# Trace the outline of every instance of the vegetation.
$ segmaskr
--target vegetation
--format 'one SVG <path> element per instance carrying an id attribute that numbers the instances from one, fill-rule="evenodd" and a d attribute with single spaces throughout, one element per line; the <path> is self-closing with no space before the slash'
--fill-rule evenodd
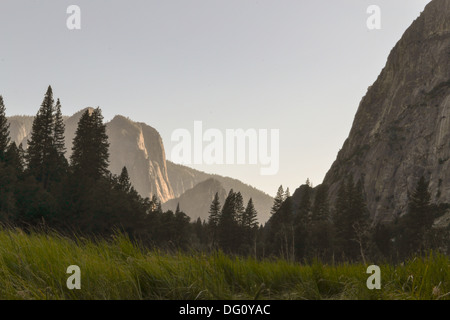
<path id="1" fill-rule="evenodd" d="M 340 264 L 324 265 L 318 262 L 306 265 L 276 259 L 259 261 L 252 258 L 237 258 L 217 252 L 211 254 L 195 253 L 164 253 L 160 251 L 147 249 L 134 243 L 124 235 L 116 234 L 108 241 L 104 240 L 90 241 L 82 238 L 70 239 L 54 233 L 34 232 L 27 234 L 20 230 L 2 229 L 0 233 L 0 299 L 190 299 L 341 299 L 450 299 L 450 258 L 444 255 L 431 253 L 425 256 L 413 258 L 400 265 L 379 264 L 381 271 L 381 290 L 369 290 L 366 285 L 368 275 L 364 264 Z M 70 275 L 66 273 L 67 267 L 75 264 L 81 268 L 81 290 L 68 290 L 65 282 Z"/>
<path id="2" fill-rule="evenodd" d="M 259 226 L 253 198 L 245 206 L 242 194 L 231 189 L 222 206 L 217 193 L 211 203 L 209 220 L 192 222 L 178 205 L 176 212 L 162 210 L 158 197 L 142 198 L 133 187 L 125 167 L 119 176 L 109 173 L 109 144 L 100 108 L 86 110 L 79 121 L 69 162 L 65 158 L 64 127 L 60 100 L 54 103 L 53 90 L 49 87 L 34 121 L 27 151 L 11 142 L 3 99 L 0 95 L 0 222 L 10 227 L 0 231 L 0 281 L 5 284 L 0 290 L 0 298 L 113 298 L 225 299 L 232 298 L 334 299 L 445 298 L 449 290 L 449 231 L 435 232 L 432 228 L 433 220 L 443 213 L 444 207 L 431 204 L 427 180 L 422 176 L 411 196 L 407 214 L 392 223 L 371 225 L 361 179 L 355 184 L 351 175 L 342 183 L 333 210 L 329 202 L 327 186 L 323 185 L 313 188 L 309 180 L 292 196 L 280 186 L 274 199 L 270 220 L 263 226 Z M 367 291 L 365 268 L 371 261 L 386 261 L 383 268 L 384 289 L 380 291 Z M 66 275 L 60 271 L 73 263 L 85 270 L 83 281 L 88 290 L 68 292 L 63 284 Z M 56 230 L 51 233 L 35 233 L 36 228 Z M 389 266 L 387 262 L 397 264 L 407 260 L 405 266 Z"/>

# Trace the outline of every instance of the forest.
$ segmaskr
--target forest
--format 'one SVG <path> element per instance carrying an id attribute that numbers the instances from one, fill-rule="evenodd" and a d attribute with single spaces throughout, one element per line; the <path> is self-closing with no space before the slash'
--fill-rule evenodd
<path id="1" fill-rule="evenodd" d="M 142 198 L 133 187 L 125 166 L 118 176 L 108 170 L 110 153 L 106 128 L 100 108 L 86 110 L 79 121 L 70 158 L 66 158 L 64 139 L 64 125 L 60 99 L 54 99 L 50 85 L 33 122 L 31 135 L 26 149 L 11 142 L 5 104 L 0 95 L 0 221 L 6 229 L 18 228 L 30 233 L 39 230 L 43 232 L 52 231 L 71 238 L 84 237 L 90 239 L 111 239 L 119 230 L 133 241 L 151 249 L 160 249 L 167 252 L 190 251 L 213 253 L 219 251 L 231 256 L 256 259 L 279 258 L 292 262 L 321 261 L 325 263 L 340 262 L 362 262 L 379 261 L 400 262 L 413 256 L 427 254 L 431 250 L 450 255 L 450 229 L 433 229 L 433 221 L 448 209 L 448 204 L 432 205 L 427 181 L 423 176 L 410 196 L 407 214 L 388 222 L 373 222 L 368 212 L 362 183 L 349 176 L 340 187 L 335 203 L 329 203 L 327 186 L 323 184 L 313 188 L 308 181 L 299 188 L 299 197 L 295 198 L 280 185 L 275 196 L 269 221 L 263 225 L 258 224 L 258 213 L 251 198 L 245 204 L 240 190 L 230 190 L 224 203 L 220 203 L 217 193 L 211 203 L 208 220 L 191 221 L 179 206 L 175 212 L 162 210 L 158 197 Z"/>

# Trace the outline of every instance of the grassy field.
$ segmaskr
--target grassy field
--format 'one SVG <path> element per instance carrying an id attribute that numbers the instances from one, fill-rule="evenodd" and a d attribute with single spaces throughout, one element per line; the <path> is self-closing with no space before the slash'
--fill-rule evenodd
<path id="1" fill-rule="evenodd" d="M 399 266 L 381 265 L 381 290 L 369 290 L 366 286 L 366 266 L 361 264 L 322 265 L 318 263 L 302 265 L 279 260 L 273 261 L 260 261 L 230 257 L 220 253 L 205 255 L 198 253 L 169 254 L 140 248 L 123 236 L 117 235 L 113 241 L 103 241 L 71 240 L 55 234 L 34 233 L 26 234 L 18 230 L 0 229 L 0 299 L 227 299 L 414 299 L 450 299 L 450 257 L 430 253 L 427 257 L 413 259 Z M 65 272 L 69 265 L 78 265 L 81 270 L 81 290 L 69 290 L 65 284 L 69 275 Z"/>

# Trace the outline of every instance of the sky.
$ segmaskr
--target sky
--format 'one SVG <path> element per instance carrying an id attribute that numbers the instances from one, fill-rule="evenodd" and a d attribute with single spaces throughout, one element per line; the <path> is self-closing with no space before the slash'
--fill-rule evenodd
<path id="1" fill-rule="evenodd" d="M 86 107 L 100 107 L 107 122 L 119 113 L 137 122 L 144 122 L 158 130 L 162 137 L 168 160 L 179 142 L 171 140 L 176 129 L 185 129 L 194 136 L 194 121 L 202 121 L 203 131 L 214 128 L 225 135 L 226 130 L 279 130 L 279 169 L 273 175 L 261 175 L 261 164 L 240 164 L 188 165 L 203 171 L 233 177 L 273 195 L 281 184 L 293 191 L 309 178 L 314 185 L 320 184 L 348 135 L 360 101 L 381 71 L 392 48 L 430 0 L 317 0 L 313 1 L 291 0 L 119 0 L 0 0 L 0 94 L 4 99 L 8 115 L 35 115 L 50 84 L 55 96 L 61 99 L 63 114 L 70 115 Z M 373 14 L 366 11 L 373 4 L 380 8 L 381 29 L 369 29 L 366 22 Z M 80 29 L 68 29 L 67 21 L 73 14 L 66 11 L 71 4 L 80 7 Z"/>

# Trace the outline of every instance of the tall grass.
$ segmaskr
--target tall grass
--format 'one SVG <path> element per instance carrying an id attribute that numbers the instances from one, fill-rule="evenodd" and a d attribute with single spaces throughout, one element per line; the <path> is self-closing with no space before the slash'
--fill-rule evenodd
<path id="1" fill-rule="evenodd" d="M 180 253 L 170 254 L 144 248 L 132 242 L 120 233 L 110 241 L 103 240 L 69 239 L 55 233 L 36 233 L 26 234 L 20 230 L 0 229 L 0 299 L 227 299 L 450 299 L 450 260 L 447 256 L 431 253 L 427 256 L 413 259 L 395 267 L 387 264 L 380 265 L 382 286 L 380 290 L 369 290 L 366 286 L 366 266 L 361 264 L 322 265 L 319 261 L 308 265 L 302 265 L 280 260 L 258 261 L 254 259 L 231 257 L 219 252 L 211 254 L 194 253 Z M 78 265 L 81 270 L 81 290 L 69 290 L 66 286 L 67 279 L 70 275 L 65 272 L 69 265 Z"/>

